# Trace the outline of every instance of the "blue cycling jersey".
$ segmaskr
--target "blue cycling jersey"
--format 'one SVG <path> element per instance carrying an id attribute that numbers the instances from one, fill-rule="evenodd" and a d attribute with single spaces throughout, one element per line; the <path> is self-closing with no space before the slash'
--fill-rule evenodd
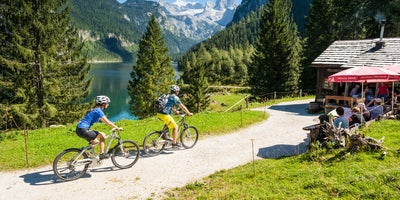
<path id="1" fill-rule="evenodd" d="M 77 128 L 82 128 L 89 129 L 94 123 L 99 121 L 99 119 L 103 117 L 105 115 L 101 108 L 98 107 L 93 109 L 86 114 L 83 119 L 80 120 L 77 126 L 79 127 Z"/>
<path id="2" fill-rule="evenodd" d="M 172 110 L 172 107 L 176 105 L 180 105 L 181 103 L 180 99 L 177 95 L 173 94 L 169 96 L 168 101 L 165 107 L 166 113 L 161 113 L 164 114 L 171 114 Z"/>

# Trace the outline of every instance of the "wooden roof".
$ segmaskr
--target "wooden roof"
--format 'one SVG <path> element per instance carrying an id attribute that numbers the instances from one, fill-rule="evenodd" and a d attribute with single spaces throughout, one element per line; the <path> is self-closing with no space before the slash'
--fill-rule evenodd
<path id="1" fill-rule="evenodd" d="M 355 40 L 350 40 L 336 41 L 329 46 L 322 54 L 313 61 L 311 65 L 314 67 L 335 67 L 346 68 L 364 66 L 384 66 L 394 64 L 400 64 L 400 38 L 383 38 L 381 42 L 379 38 L 377 39 Z"/>

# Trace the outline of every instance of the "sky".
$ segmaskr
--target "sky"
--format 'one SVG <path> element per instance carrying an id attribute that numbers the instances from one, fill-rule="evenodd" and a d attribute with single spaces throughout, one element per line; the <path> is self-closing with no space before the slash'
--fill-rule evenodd
<path id="1" fill-rule="evenodd" d="M 188 2 L 198 2 L 204 5 L 205 5 L 205 4 L 207 0 L 185 0 Z M 127 0 L 116 0 L 121 3 L 122 3 L 126 1 Z M 164 1 L 170 2 L 174 2 L 177 0 L 166 0 Z M 238 3 L 242 2 L 240 1 L 242 0 L 237 0 Z M 208 0 L 210 1 L 214 1 L 215 3 L 215 0 Z"/>

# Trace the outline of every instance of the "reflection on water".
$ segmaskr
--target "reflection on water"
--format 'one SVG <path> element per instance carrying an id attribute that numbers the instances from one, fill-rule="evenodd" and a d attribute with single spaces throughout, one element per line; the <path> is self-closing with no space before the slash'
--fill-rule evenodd
<path id="1" fill-rule="evenodd" d="M 129 102 L 130 98 L 128 94 L 127 88 L 130 77 L 130 73 L 132 69 L 133 63 L 99 63 L 97 64 L 93 64 L 89 75 L 93 77 L 92 85 L 90 94 L 88 98 L 91 100 L 100 95 L 105 95 L 110 97 L 111 101 L 110 106 L 106 109 L 104 111 L 107 116 L 110 120 L 114 122 L 123 119 L 136 119 L 136 117 L 131 114 L 129 110 Z"/>

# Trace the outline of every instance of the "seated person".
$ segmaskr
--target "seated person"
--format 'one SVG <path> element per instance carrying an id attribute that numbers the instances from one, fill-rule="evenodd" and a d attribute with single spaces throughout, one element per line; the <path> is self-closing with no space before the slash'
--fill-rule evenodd
<path id="1" fill-rule="evenodd" d="M 386 101 L 389 95 L 389 91 L 387 86 L 385 86 L 387 85 L 383 83 L 379 83 L 376 93 L 375 97 L 376 96 L 378 98 L 383 98 L 384 100 L 385 101 Z"/>
<path id="2" fill-rule="evenodd" d="M 400 95 L 395 91 L 391 92 L 392 95 L 386 100 L 388 101 L 385 101 L 385 104 L 387 104 L 391 105 L 392 104 L 392 100 L 393 98 L 393 103 L 396 104 L 398 104 L 400 101 L 399 102 L 400 98 Z"/>
<path id="3" fill-rule="evenodd" d="M 371 113 L 370 112 L 366 107 L 364 103 L 360 103 L 355 107 L 359 108 L 361 113 L 362 113 L 363 117 L 363 118 L 365 121 L 369 121 L 371 117 Z"/>
<path id="4" fill-rule="evenodd" d="M 345 117 L 344 116 L 344 109 L 341 107 L 337 107 L 336 110 L 337 115 L 338 113 L 338 117 L 334 120 L 333 125 L 337 128 L 343 128 L 345 129 L 349 128 L 349 122 L 347 118 Z"/>
<path id="5" fill-rule="evenodd" d="M 381 105 L 382 101 L 382 99 L 378 98 L 376 98 L 372 100 L 367 106 L 367 110 L 369 110 L 371 114 L 371 119 L 374 119 L 380 115 L 384 114 L 383 113 L 383 106 Z M 371 105 L 372 104 L 374 105 Z"/>
<path id="6" fill-rule="evenodd" d="M 354 98 L 359 98 L 360 96 L 360 91 L 359 93 L 360 85 L 358 84 L 356 84 L 354 88 L 353 88 L 349 94 L 349 96 L 353 97 Z"/>
<path id="7" fill-rule="evenodd" d="M 360 108 L 356 107 L 355 106 L 352 110 L 352 116 L 348 119 L 349 121 L 349 126 L 352 126 L 356 124 L 361 124 L 359 123 L 365 122 L 365 120 L 361 112 Z"/>
<path id="8" fill-rule="evenodd" d="M 366 97 L 366 102 L 368 103 L 374 99 L 374 97 L 372 89 L 370 89 L 368 85 L 366 87 L 365 85 L 364 93 L 365 99 Z"/>

